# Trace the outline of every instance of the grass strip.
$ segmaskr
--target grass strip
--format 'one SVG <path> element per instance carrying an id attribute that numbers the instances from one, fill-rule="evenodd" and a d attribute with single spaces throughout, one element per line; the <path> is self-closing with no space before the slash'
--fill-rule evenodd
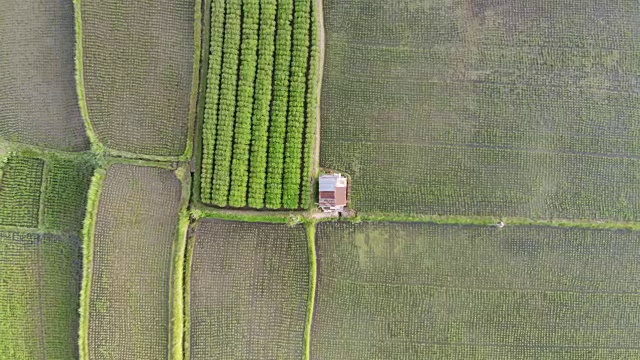
<path id="1" fill-rule="evenodd" d="M 190 351 L 191 327 L 191 320 L 190 316 L 191 314 L 190 306 L 191 272 L 195 242 L 196 240 L 195 236 L 191 236 L 187 238 L 186 253 L 184 267 L 184 332 L 183 343 L 184 359 L 190 360 L 191 356 Z"/>
<path id="2" fill-rule="evenodd" d="M 80 298 L 80 315 L 78 341 L 80 360 L 89 360 L 89 324 L 90 302 L 90 295 L 93 272 L 93 256 L 94 236 L 98 210 L 99 201 L 103 188 L 104 181 L 106 176 L 106 169 L 101 168 L 96 170 L 92 178 L 88 194 L 84 224 L 82 232 L 83 242 L 83 274 Z"/>
<path id="3" fill-rule="evenodd" d="M 249 222 L 280 223 L 290 223 L 292 216 L 300 216 L 300 214 L 284 213 L 286 212 L 278 213 L 271 212 L 271 213 L 264 212 L 263 214 L 256 214 L 255 212 L 245 211 L 223 210 L 211 209 L 191 208 L 191 215 L 192 219 L 197 220 L 208 218 L 223 220 Z"/>
<path id="4" fill-rule="evenodd" d="M 103 153 L 105 148 L 98 138 L 94 130 L 90 120 L 86 99 L 84 80 L 83 57 L 83 32 L 82 19 L 81 0 L 73 0 L 74 8 L 75 28 L 76 44 L 75 49 L 76 87 L 81 114 L 84 122 L 87 135 L 91 144 L 92 150 L 97 153 Z"/>
<path id="5" fill-rule="evenodd" d="M 191 188 L 191 181 L 190 172 L 185 164 L 174 171 L 182 185 L 181 211 L 176 236 L 172 248 L 172 259 L 170 293 L 171 294 L 170 305 L 171 313 L 170 352 L 173 360 L 181 360 L 184 356 L 184 325 L 185 320 L 184 313 L 184 264 L 187 239 L 187 235 L 190 223 L 190 215 L 188 210 Z"/>
<path id="6" fill-rule="evenodd" d="M 304 334 L 305 348 L 305 360 L 310 360 L 311 334 L 314 310 L 315 308 L 315 303 L 317 280 L 317 258 L 315 238 L 316 234 L 316 223 L 312 221 L 306 224 L 308 245 L 309 250 L 310 270 L 309 275 L 310 279 L 309 284 L 310 284 L 309 293 L 307 315 Z"/>

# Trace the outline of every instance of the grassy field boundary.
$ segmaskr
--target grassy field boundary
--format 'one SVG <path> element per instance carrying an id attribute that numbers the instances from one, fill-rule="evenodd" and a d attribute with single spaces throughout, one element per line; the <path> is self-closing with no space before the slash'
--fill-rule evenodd
<path id="1" fill-rule="evenodd" d="M 99 153 L 104 152 L 105 147 L 100 141 L 91 123 L 87 105 L 84 81 L 83 56 L 83 37 L 82 14 L 82 8 L 81 4 L 82 0 L 73 0 L 74 10 L 76 44 L 75 48 L 76 86 L 79 105 L 82 117 L 85 125 L 85 129 L 93 151 Z"/>
<path id="2" fill-rule="evenodd" d="M 171 162 L 163 162 L 147 160 L 136 159 L 126 158 L 115 158 L 109 157 L 104 160 L 104 165 L 107 167 L 118 164 L 140 166 L 151 167 L 155 167 L 170 170 L 176 171 L 181 165 L 179 163 Z"/>
<path id="3" fill-rule="evenodd" d="M 182 185 L 182 189 L 180 217 L 176 234 L 171 251 L 171 284 L 169 284 L 171 320 L 171 330 L 169 333 L 169 352 L 173 360 L 180 360 L 184 358 L 184 300 L 184 267 L 185 255 L 190 219 L 188 207 L 189 205 L 189 197 L 191 193 L 191 174 L 185 164 L 174 171 Z"/>
<path id="4" fill-rule="evenodd" d="M 183 342 L 184 360 L 190 360 L 191 356 L 190 350 L 191 328 L 191 290 L 191 272 L 193 260 L 193 256 L 196 239 L 194 231 L 196 224 L 191 223 L 188 231 L 184 267 L 184 333 Z"/>
<path id="5" fill-rule="evenodd" d="M 309 254 L 309 262 L 310 266 L 309 277 L 309 293 L 307 315 L 304 334 L 305 351 L 304 360 L 311 360 L 311 334 L 315 305 L 317 282 L 317 263 L 316 240 L 316 223 L 312 221 L 306 225 Z"/>
<path id="6" fill-rule="evenodd" d="M 86 212 L 82 233 L 83 241 L 83 273 L 80 298 L 80 315 L 78 341 L 79 349 L 79 356 L 80 360 L 89 360 L 89 325 L 90 303 L 90 296 L 93 273 L 93 254 L 94 236 L 98 212 L 99 201 L 102 192 L 107 170 L 102 168 L 96 170 L 92 178 L 88 194 Z"/>
<path id="7" fill-rule="evenodd" d="M 505 226 L 540 226 L 572 228 L 626 230 L 640 231 L 640 222 L 630 222 L 607 220 L 565 219 L 533 219 L 517 217 L 466 216 L 413 215 L 390 214 L 378 213 L 365 213 L 345 220 L 355 222 L 363 221 L 370 222 L 394 222 L 427 223 L 453 225 L 497 226 L 498 222 L 503 222 Z"/>
<path id="8" fill-rule="evenodd" d="M 191 179 L 189 170 L 185 164 L 174 171 L 180 181 L 182 186 L 181 209 L 177 231 L 172 248 L 172 258 L 170 292 L 170 316 L 171 322 L 170 326 L 169 341 L 170 347 L 169 352 L 173 360 L 181 360 L 184 356 L 184 321 L 185 323 L 184 300 L 185 296 L 184 291 L 184 270 L 185 254 L 188 234 L 188 230 L 190 225 L 190 215 L 188 210 L 190 195 Z"/>
<path id="9" fill-rule="evenodd" d="M 45 231 L 45 208 L 46 196 L 45 196 L 47 189 L 47 179 L 49 175 L 50 166 L 48 161 L 43 161 L 43 167 L 41 179 L 41 183 L 39 203 L 38 216 L 38 227 L 41 231 Z"/>
<path id="10" fill-rule="evenodd" d="M 198 92 L 200 80 L 199 74 L 200 70 L 200 56 L 202 50 L 201 41 L 202 28 L 201 21 L 202 15 L 201 2 L 206 0 L 196 0 L 194 10 L 194 57 L 192 87 L 190 98 L 190 103 L 189 118 L 187 132 L 187 137 L 183 154 L 175 156 L 162 156 L 141 154 L 107 148 L 100 140 L 92 125 L 86 99 L 86 94 L 84 82 L 83 41 L 82 11 L 81 0 L 73 0 L 75 24 L 76 48 L 75 54 L 76 80 L 76 87 L 81 114 L 85 125 L 85 129 L 91 145 L 92 151 L 97 154 L 107 154 L 114 157 L 118 157 L 134 159 L 140 159 L 163 162 L 176 161 L 189 161 L 193 152 L 193 140 L 195 136 L 195 123 Z"/>
<path id="11" fill-rule="evenodd" d="M 213 219 L 234 221 L 249 222 L 278 223 L 304 222 L 305 217 L 300 214 L 283 213 L 279 214 L 271 212 L 269 213 L 259 214 L 249 211 L 240 211 L 216 209 L 207 209 L 192 207 L 191 210 L 191 217 L 196 221 L 202 219 L 209 218 Z M 300 219 L 300 221 L 294 220 L 295 219 Z"/>

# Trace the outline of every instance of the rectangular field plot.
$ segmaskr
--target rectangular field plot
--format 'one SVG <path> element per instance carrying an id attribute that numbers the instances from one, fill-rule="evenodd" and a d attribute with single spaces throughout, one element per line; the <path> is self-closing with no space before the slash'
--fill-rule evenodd
<path id="1" fill-rule="evenodd" d="M 640 265 L 637 260 L 640 249 L 640 233 L 625 231 L 538 227 L 490 227 L 387 223 L 321 223 L 317 233 L 318 278 L 317 297 L 312 330 L 311 359 L 389 360 L 398 359 L 632 359 L 640 357 L 640 330 L 637 325 L 640 320 Z"/>
<path id="2" fill-rule="evenodd" d="M 211 40 L 202 141 L 200 194 L 202 202 L 222 207 L 286 209 L 308 208 L 311 203 L 311 188 L 317 109 L 319 52 L 318 1 L 308 0 L 213 0 L 211 15 Z"/>
<path id="3" fill-rule="evenodd" d="M 81 271 L 80 239 L 76 236 L 41 235 L 10 232 L 0 232 L 0 320 L 0 359 L 77 359 L 78 305 Z"/>
<path id="4" fill-rule="evenodd" d="M 194 38 L 196 23 L 195 15 L 199 0 L 148 0 L 125 2 L 113 0 L 79 0 L 82 30 L 82 79 L 89 120 L 99 141 L 109 149 L 147 156 L 178 157 L 185 154 L 193 109 L 194 89 L 197 85 L 194 80 L 194 69 L 200 66 L 193 61 L 196 56 L 195 42 L 199 42 L 199 34 Z"/>
<path id="5" fill-rule="evenodd" d="M 87 193 L 93 168 L 82 156 L 72 156 L 61 158 L 51 155 L 40 158 L 32 154 L 17 153 L 9 157 L 4 164 L 0 163 L 0 226 L 39 229 L 48 232 L 79 235 L 83 223 Z"/>
<path id="6" fill-rule="evenodd" d="M 190 352 L 192 360 L 207 359 L 301 359 L 304 355 L 304 336 L 309 288 L 309 261 L 307 240 L 304 227 L 298 226 L 292 228 L 284 224 L 249 223 L 211 220 L 202 220 L 198 225 L 193 239 L 190 290 Z"/>
<path id="7" fill-rule="evenodd" d="M 78 104 L 75 79 L 74 54 L 75 35 L 74 30 L 74 10 L 72 0 L 0 0 L 0 27 L 0 93 L 0 139 L 68 151 L 76 151 L 87 150 L 89 144 Z"/>
<path id="8" fill-rule="evenodd" d="M 90 359 L 164 359 L 168 358 L 170 313 L 170 281 L 172 245 L 178 234 L 178 222 L 181 203 L 181 183 L 171 170 L 131 165 L 112 165 L 107 171 L 98 205 L 93 242 L 93 259 L 89 309 L 88 350 Z"/>
<path id="9" fill-rule="evenodd" d="M 2 176 L 0 179 L 0 225 L 33 228 L 39 227 L 39 217 L 41 190 L 44 162 L 40 159 L 17 157 L 10 157 L 2 168 Z"/>
<path id="10" fill-rule="evenodd" d="M 584 218 L 626 220 L 639 220 L 640 208 L 637 174 L 640 169 L 640 123 L 637 118 L 640 100 L 637 87 L 640 59 L 640 45 L 634 31 L 640 24 L 640 8 L 632 1 L 605 1 L 557 2 L 541 5 L 536 2 L 475 0 L 471 1 L 411 0 L 340 1 L 325 0 L 326 58 L 322 99 L 321 166 L 350 173 L 353 181 L 352 205 L 360 211 L 460 215 L 516 216 L 538 218 Z"/>

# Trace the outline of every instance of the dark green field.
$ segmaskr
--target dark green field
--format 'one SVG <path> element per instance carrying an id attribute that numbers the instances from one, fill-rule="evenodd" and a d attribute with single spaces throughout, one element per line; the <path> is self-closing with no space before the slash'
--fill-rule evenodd
<path id="1" fill-rule="evenodd" d="M 317 237 L 318 266 L 318 287 L 312 334 L 311 359 L 389 360 L 394 359 L 631 359 L 639 357 L 640 285 L 637 274 L 640 270 L 637 255 L 640 250 L 640 238 L 637 232 L 543 227 L 505 227 L 452 226 L 400 223 L 365 223 L 357 225 L 346 223 L 324 223 L 319 225 Z"/>
<path id="2" fill-rule="evenodd" d="M 307 241 L 304 226 L 291 228 L 284 224 L 249 223 L 214 220 L 204 220 L 198 223 L 193 241 L 190 294 L 190 337 L 189 344 L 191 359 L 302 359 L 304 354 L 304 332 L 306 320 L 309 285 L 309 262 Z"/>
<path id="3" fill-rule="evenodd" d="M 640 9 L 634 1 L 527 2 L 523 1 L 466 1 L 412 0 L 345 1 L 325 0 L 326 54 L 322 100 L 321 166 L 348 172 L 353 178 L 353 205 L 361 211 L 461 215 L 515 216 L 537 218 L 567 218 L 639 220 L 640 209 L 638 178 L 640 159 L 637 76 L 640 71 L 640 44 L 636 30 L 640 24 Z"/>

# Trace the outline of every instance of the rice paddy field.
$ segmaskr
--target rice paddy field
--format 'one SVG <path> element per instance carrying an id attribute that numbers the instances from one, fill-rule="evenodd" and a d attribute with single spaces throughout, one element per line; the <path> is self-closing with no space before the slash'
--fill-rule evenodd
<path id="1" fill-rule="evenodd" d="M 83 282 L 84 299 L 81 310 L 82 315 L 80 334 L 82 359 L 168 359 L 170 346 L 172 247 L 178 236 L 179 216 L 181 209 L 181 183 L 172 170 L 154 167 L 123 164 L 114 164 L 109 167 L 104 175 L 101 189 L 94 195 L 98 196 L 92 234 L 87 234 L 85 240 L 85 276 Z"/>
<path id="2" fill-rule="evenodd" d="M 248 359 L 361 360 L 468 359 L 507 360 L 628 360 L 640 358 L 640 131 L 640 7 L 632 0 L 533 1 L 513 0 L 145 0 L 0 0 L 0 359 L 123 360 Z M 349 211 L 330 215 L 315 209 L 315 176 L 333 170 L 349 176 Z"/>
<path id="3" fill-rule="evenodd" d="M 190 293 L 190 330 L 189 350 L 191 359 L 301 359 L 304 355 L 304 333 L 306 321 L 309 289 L 310 270 L 306 232 L 303 226 L 290 227 L 285 224 L 250 223 L 216 220 L 202 220 L 197 225 L 191 246 Z"/>
<path id="4" fill-rule="evenodd" d="M 426 359 L 437 358 L 466 359 L 632 359 L 640 356 L 639 338 L 640 305 L 637 254 L 640 243 L 639 233 L 630 231 L 539 227 L 489 227 L 399 223 L 324 223 L 319 225 L 317 235 L 318 277 L 317 297 L 311 340 L 311 359 Z"/>
<path id="5" fill-rule="evenodd" d="M 81 270 L 80 238 L 76 235 L 67 236 L 9 231 L 0 231 L 0 319 L 0 359 L 75 359 L 78 355 L 77 341 L 78 321 L 78 310 Z"/>
<path id="6" fill-rule="evenodd" d="M 2 41 L 0 51 L 0 139 L 21 143 L 68 151 L 78 151 L 87 150 L 89 145 L 79 107 L 75 84 L 74 53 L 74 13 L 72 0 L 1 0 L 0 5 L 0 37 Z"/>
<path id="7" fill-rule="evenodd" d="M 349 173 L 353 180 L 352 203 L 359 211 L 453 215 L 516 216 L 534 218 L 637 220 L 640 208 L 637 183 L 640 149 L 636 140 L 640 128 L 636 120 L 640 99 L 637 89 L 640 10 L 633 1 L 584 1 L 574 2 L 401 0 L 351 1 L 326 0 L 324 10 L 326 33 L 326 56 L 322 92 L 321 166 Z"/>
<path id="8" fill-rule="evenodd" d="M 114 152 L 134 157 L 160 158 L 189 156 L 192 124 L 194 120 L 200 45 L 200 0 L 175 0 L 122 2 L 118 1 L 76 0 L 76 20 L 80 29 L 78 50 L 79 62 L 79 89 L 85 112 L 85 120 L 89 121 L 95 140 Z"/>
<path id="9" fill-rule="evenodd" d="M 3 155 L 8 157 L 0 163 L 0 320 L 0 359 L 75 359 L 78 355 L 77 337 L 80 282 L 82 274 L 82 261 L 80 231 L 82 224 L 89 181 L 92 172 L 91 167 L 82 157 L 71 155 L 64 159 L 50 154 L 11 152 Z"/>
<path id="10" fill-rule="evenodd" d="M 210 50 L 200 158 L 200 196 L 203 203 L 222 207 L 263 209 L 306 209 L 310 207 L 319 81 L 319 11 L 317 2 L 309 0 L 213 0 L 211 4 Z"/>

